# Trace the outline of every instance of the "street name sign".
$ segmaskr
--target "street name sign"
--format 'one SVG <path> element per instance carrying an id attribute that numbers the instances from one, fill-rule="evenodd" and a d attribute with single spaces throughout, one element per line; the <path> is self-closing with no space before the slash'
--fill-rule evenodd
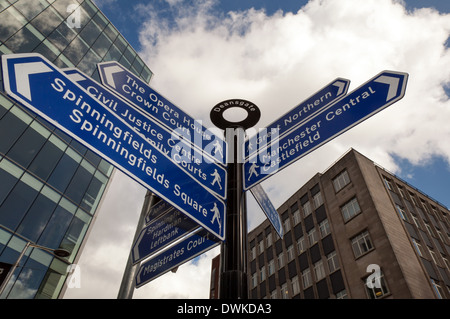
<path id="1" fill-rule="evenodd" d="M 145 217 L 145 224 L 147 225 L 151 222 L 155 220 L 170 210 L 173 210 L 174 208 L 171 204 L 162 199 L 157 202 L 157 203 L 150 207 L 149 211 L 148 212 Z"/>
<path id="2" fill-rule="evenodd" d="M 98 63 L 98 68 L 102 84 L 113 92 L 119 95 L 137 107 L 146 112 L 165 125 L 170 129 L 178 133 L 180 138 L 184 138 L 200 149 L 221 164 L 226 165 L 226 158 L 227 146 L 224 140 L 202 125 L 201 122 L 196 120 L 172 103 L 119 63 L 114 61 Z"/>
<path id="3" fill-rule="evenodd" d="M 217 164 L 205 154 L 184 140 L 179 138 L 179 134 L 172 134 L 166 127 L 155 120 L 144 112 L 132 106 L 121 98 L 113 94 L 104 87 L 77 69 L 71 69 L 62 70 L 72 81 L 77 83 L 82 87 L 95 99 L 99 102 L 107 106 L 118 116 L 130 125 L 137 133 L 141 133 L 144 138 L 151 144 L 167 156 L 171 158 L 173 162 L 186 171 L 189 175 L 222 199 L 226 199 L 226 185 L 227 181 L 225 168 Z"/>
<path id="4" fill-rule="evenodd" d="M 252 194 L 263 211 L 280 237 L 283 238 L 284 233 L 281 220 L 279 215 L 263 188 L 259 183 L 252 188 L 250 190 Z"/>
<path id="5" fill-rule="evenodd" d="M 270 124 L 263 130 L 246 140 L 244 149 L 246 158 L 253 155 L 268 144 L 283 136 L 285 134 L 299 125 L 304 121 L 346 94 L 349 88 L 350 80 L 341 78 L 337 78 L 326 86 L 311 96 L 275 121 Z"/>
<path id="6" fill-rule="evenodd" d="M 212 235 L 203 229 L 186 237 L 174 245 L 168 248 L 164 251 L 141 264 L 135 279 L 136 288 L 139 288 L 149 282 L 203 253 L 216 246 L 220 243 L 215 240 Z"/>
<path id="7" fill-rule="evenodd" d="M 225 214 L 225 203 L 207 190 L 176 164 L 171 159 L 150 143 L 130 125 L 114 113 L 111 109 L 90 96 L 88 92 L 76 83 L 72 81 L 61 71 L 41 55 L 35 53 L 2 55 L 2 67 L 5 91 L 11 97 L 93 151 L 142 185 L 170 203 L 221 239 L 224 240 Z"/>
<path id="8" fill-rule="evenodd" d="M 136 241 L 133 245 L 131 252 L 133 263 L 134 264 L 144 259 L 157 252 L 199 227 L 197 223 L 193 221 L 187 216 L 176 209 L 174 208 L 168 211 L 161 217 L 153 221 L 148 225 L 142 229 Z"/>
<path id="9" fill-rule="evenodd" d="M 298 126 L 276 142 L 274 147 L 269 146 L 244 162 L 244 189 L 248 190 L 257 184 L 334 138 L 399 100 L 404 96 L 407 82 L 408 74 L 394 71 L 383 71 L 355 90 L 321 111 Z"/>

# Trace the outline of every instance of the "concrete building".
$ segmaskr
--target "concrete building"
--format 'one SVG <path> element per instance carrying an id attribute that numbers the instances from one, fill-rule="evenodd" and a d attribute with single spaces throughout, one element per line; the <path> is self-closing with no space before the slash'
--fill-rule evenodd
<path id="1" fill-rule="evenodd" d="M 265 298 L 305 299 L 350 298 L 360 299 L 373 298 L 422 298 L 426 299 L 441 298 L 450 298 L 450 211 L 443 205 L 389 172 L 353 149 L 345 154 L 323 173 L 316 174 L 283 204 L 278 209 L 285 232 L 284 238 L 280 239 L 267 219 L 249 233 L 248 259 L 249 297 L 258 299 Z"/>

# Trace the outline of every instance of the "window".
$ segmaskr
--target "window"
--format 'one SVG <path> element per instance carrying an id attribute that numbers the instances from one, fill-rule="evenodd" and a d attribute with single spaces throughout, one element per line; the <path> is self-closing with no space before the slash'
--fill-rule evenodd
<path id="1" fill-rule="evenodd" d="M 409 193 L 410 197 L 412 201 L 415 205 L 416 206 L 418 207 L 419 206 L 416 199 L 415 198 L 414 194 L 413 193 Z"/>
<path id="2" fill-rule="evenodd" d="M 418 217 L 412 214 L 411 215 L 413 220 L 416 226 L 416 227 L 420 229 Z"/>
<path id="3" fill-rule="evenodd" d="M 268 246 L 269 248 L 272 244 L 272 233 L 268 233 L 266 239 L 267 248 Z"/>
<path id="4" fill-rule="evenodd" d="M 336 293 L 336 299 L 348 299 L 348 296 L 346 291 L 345 289 Z"/>
<path id="5" fill-rule="evenodd" d="M 404 192 L 403 188 L 401 188 L 398 184 L 397 186 L 399 191 L 402 198 L 407 199 L 406 196 L 405 192 Z"/>
<path id="6" fill-rule="evenodd" d="M 257 273 L 253 273 L 255 274 L 252 274 L 251 279 L 251 287 L 252 289 L 256 287 L 257 285 Z"/>
<path id="7" fill-rule="evenodd" d="M 316 281 L 318 281 L 325 277 L 325 271 L 322 260 L 320 260 L 314 264 L 314 270 Z"/>
<path id="8" fill-rule="evenodd" d="M 259 254 L 260 254 L 264 252 L 264 241 L 262 240 L 261 241 L 260 240 L 258 244 Z"/>
<path id="9" fill-rule="evenodd" d="M 285 232 L 288 232 L 290 229 L 290 221 L 289 217 L 287 218 L 283 221 L 283 227 Z"/>
<path id="10" fill-rule="evenodd" d="M 268 274 L 269 276 L 275 273 L 275 264 L 273 259 L 269 261 L 268 264 Z"/>
<path id="11" fill-rule="evenodd" d="M 337 255 L 335 251 L 334 251 L 327 255 L 327 260 L 330 274 L 331 273 L 335 271 L 335 270 L 339 269 L 339 263 Z"/>
<path id="12" fill-rule="evenodd" d="M 330 233 L 330 226 L 328 220 L 329 219 L 324 219 L 319 225 L 319 229 L 322 239 Z"/>
<path id="13" fill-rule="evenodd" d="M 270 299 L 277 299 L 277 291 L 275 288 L 270 294 Z"/>
<path id="14" fill-rule="evenodd" d="M 263 265 L 260 269 L 260 280 L 261 282 L 265 280 L 266 276 L 265 271 L 265 265 Z"/>
<path id="15" fill-rule="evenodd" d="M 450 263 L 448 259 L 441 254 L 442 257 L 447 269 L 450 271 Z"/>
<path id="16" fill-rule="evenodd" d="M 304 236 L 300 237 L 297 241 L 297 248 L 300 255 L 303 251 L 307 250 L 306 249 L 306 245 Z"/>
<path id="17" fill-rule="evenodd" d="M 373 284 L 369 287 L 366 280 L 365 285 L 365 286 L 367 294 L 370 299 L 378 299 L 383 297 L 389 293 L 384 277 L 384 273 L 380 272 L 378 277 L 375 277 L 373 281 L 370 283 Z"/>
<path id="18" fill-rule="evenodd" d="M 320 207 L 323 203 L 323 201 L 322 196 L 320 191 L 313 196 L 314 207 L 316 208 Z"/>
<path id="19" fill-rule="evenodd" d="M 291 281 L 292 288 L 293 294 L 294 296 L 300 293 L 300 286 L 298 277 L 297 275 L 293 277 Z"/>
<path id="20" fill-rule="evenodd" d="M 25 131 L 21 136 L 14 144 L 10 150 L 7 155 L 16 162 L 24 167 L 28 167 L 28 166 L 44 144 L 49 136 L 50 136 L 50 132 L 46 128 L 37 122 L 35 120 Z"/>
<path id="21" fill-rule="evenodd" d="M 422 206 L 427 213 L 431 214 L 425 202 L 426 201 L 420 200 L 422 205 Z"/>
<path id="22" fill-rule="evenodd" d="M 430 279 L 434 290 L 438 298 L 439 299 L 443 299 L 444 297 L 445 296 L 441 286 L 435 280 L 431 279 Z"/>
<path id="23" fill-rule="evenodd" d="M 282 253 L 280 253 L 277 258 L 278 260 L 278 265 L 279 269 L 283 267 L 284 267 L 285 263 L 284 258 L 284 254 Z"/>
<path id="24" fill-rule="evenodd" d="M 288 292 L 287 283 L 284 283 L 281 287 L 281 299 L 288 299 Z"/>
<path id="25" fill-rule="evenodd" d="M 413 238 L 412 237 L 413 244 L 416 250 L 419 255 L 419 256 L 423 256 L 422 246 Z"/>
<path id="26" fill-rule="evenodd" d="M 424 220 L 425 226 L 425 227 L 430 236 L 434 237 L 433 233 L 431 229 L 431 226 L 425 221 Z"/>
<path id="27" fill-rule="evenodd" d="M 251 260 L 255 259 L 256 257 L 256 246 L 253 246 L 250 251 L 251 253 Z"/>
<path id="28" fill-rule="evenodd" d="M 298 224 L 300 221 L 300 216 L 299 212 L 298 203 L 296 202 L 290 207 L 291 213 L 294 219 L 294 224 Z"/>
<path id="29" fill-rule="evenodd" d="M 317 242 L 318 238 L 317 233 L 315 228 L 312 228 L 308 233 L 308 238 L 310 246 L 311 246 L 315 243 Z"/>
<path id="30" fill-rule="evenodd" d="M 301 273 L 302 275 L 302 280 L 303 288 L 305 289 L 312 285 L 312 280 L 311 273 L 309 268 L 307 268 Z"/>
<path id="31" fill-rule="evenodd" d="M 294 259 L 294 249 L 293 245 L 290 245 L 287 249 L 287 257 L 288 261 L 290 261 Z"/>
<path id="32" fill-rule="evenodd" d="M 360 207 L 356 198 L 355 196 L 354 198 L 350 200 L 350 201 L 340 208 L 345 222 L 346 221 L 347 221 L 361 212 Z"/>
<path id="33" fill-rule="evenodd" d="M 309 201 L 307 202 L 302 206 L 304 214 L 304 217 L 306 217 L 312 213 L 312 209 Z"/>
<path id="34" fill-rule="evenodd" d="M 398 205 L 396 203 L 396 209 L 401 219 L 405 221 L 408 221 L 406 213 L 404 209 Z"/>
<path id="35" fill-rule="evenodd" d="M 345 186 L 350 183 L 350 180 L 348 174 L 346 170 L 343 171 L 343 172 L 339 174 L 336 178 L 333 179 L 333 184 L 335 191 L 336 192 L 337 192 L 343 188 Z"/>
<path id="36" fill-rule="evenodd" d="M 436 265 L 440 265 L 439 264 L 437 261 L 437 257 L 434 251 L 430 249 L 429 248 L 429 252 L 433 261 Z"/>
<path id="37" fill-rule="evenodd" d="M 351 239 L 351 242 L 354 254 L 356 258 L 357 258 L 363 255 L 373 249 L 373 246 L 370 239 L 368 231 L 365 231 Z"/>
<path id="38" fill-rule="evenodd" d="M 293 217 L 294 223 L 296 226 L 299 222 L 300 224 L 301 219 L 300 215 L 300 211 L 298 209 L 293 213 Z"/>
<path id="39" fill-rule="evenodd" d="M 385 177 L 383 177 L 385 183 L 387 188 L 392 191 L 394 190 L 393 187 L 393 186 L 390 180 Z"/>
<path id="40" fill-rule="evenodd" d="M 436 231 L 438 235 L 441 240 L 441 241 L 445 243 L 445 242 L 442 232 L 436 229 Z"/>

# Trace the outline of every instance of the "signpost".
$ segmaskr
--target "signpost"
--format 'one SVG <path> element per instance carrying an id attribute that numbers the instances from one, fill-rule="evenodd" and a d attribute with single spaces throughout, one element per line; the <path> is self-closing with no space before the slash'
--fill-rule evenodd
<path id="1" fill-rule="evenodd" d="M 226 156 L 227 148 L 226 144 L 223 140 L 208 129 L 202 126 L 201 122 L 195 120 L 189 115 L 169 101 L 164 97 L 153 89 L 147 84 L 117 62 L 112 61 L 98 64 L 98 68 L 103 86 L 104 85 L 140 109 L 146 112 L 175 132 L 179 134 L 180 138 L 184 138 L 214 159 L 219 163 L 226 165 Z"/>
<path id="2" fill-rule="evenodd" d="M 190 176 L 222 199 L 226 200 L 226 169 L 215 163 L 213 159 L 199 150 L 184 139 L 180 139 L 178 134 L 174 134 L 164 126 L 144 112 L 137 109 L 112 93 L 104 87 L 77 69 L 65 69 L 64 72 L 72 81 L 77 83 L 82 87 L 95 99 L 99 102 L 107 106 L 120 118 L 129 124 L 136 132 L 141 134 L 148 142 L 167 156 L 171 158 L 173 162 L 186 171 Z"/>
<path id="3" fill-rule="evenodd" d="M 200 230 L 185 238 L 178 243 L 166 249 L 166 250 L 142 263 L 138 271 L 136 278 L 136 289 L 164 274 L 192 259 L 212 248 L 220 244 L 220 242 L 213 238 L 211 234 L 204 230 Z"/>
<path id="4" fill-rule="evenodd" d="M 208 191 L 170 158 L 150 143 L 108 107 L 91 97 L 87 91 L 72 81 L 61 71 L 40 54 L 30 54 L 2 55 L 2 62 L 5 91 L 10 96 L 102 157 L 129 176 L 167 201 L 197 222 L 219 238 L 224 240 L 225 224 L 225 203 Z"/>
<path id="5" fill-rule="evenodd" d="M 305 100 L 275 121 L 270 124 L 262 131 L 246 140 L 245 145 L 246 158 L 255 154 L 259 149 L 263 148 L 272 141 L 273 141 L 282 136 L 289 131 L 293 129 L 307 119 L 346 94 L 349 88 L 350 80 L 341 78 L 337 78 L 326 86 Z"/>
<path id="6" fill-rule="evenodd" d="M 292 130 L 274 143 L 276 147 L 271 147 L 270 143 L 258 154 L 246 160 L 244 164 L 244 188 L 247 190 L 276 173 L 280 170 L 309 153 L 378 112 L 402 98 L 405 92 L 408 74 L 390 71 L 383 71 L 349 94 L 333 104 L 327 107 Z"/>
<path id="7" fill-rule="evenodd" d="M 159 200 L 157 203 L 152 206 L 148 213 L 145 217 L 145 224 L 147 225 L 154 220 L 158 218 L 168 211 L 173 209 L 173 206 L 171 205 L 167 202 L 163 200 Z"/>
<path id="8" fill-rule="evenodd" d="M 274 122 L 265 130 L 245 141 L 245 130 L 255 126 L 261 115 L 258 107 L 249 101 L 237 99 L 222 101 L 211 110 L 210 117 L 214 124 L 225 131 L 226 142 L 170 102 L 117 62 L 105 62 L 98 65 L 101 78 L 106 88 L 76 69 L 67 69 L 63 72 L 38 53 L 2 55 L 3 80 L 6 93 L 20 103 L 90 149 L 161 198 L 160 202 L 154 205 L 154 195 L 145 202 L 152 208 L 145 218 L 147 226 L 143 227 L 146 208 L 142 210 L 127 268 L 132 269 L 134 264 L 142 261 L 134 282 L 139 287 L 214 247 L 222 240 L 221 255 L 220 298 L 246 299 L 248 295 L 247 256 L 247 213 L 245 191 L 249 189 L 280 236 L 284 235 L 280 216 L 259 183 L 346 131 L 404 97 L 408 74 L 385 70 L 346 96 L 350 81 L 338 78 Z M 223 112 L 233 107 L 242 108 L 247 112 L 247 118 L 238 122 L 230 122 L 223 117 Z M 118 296 L 130 296 L 129 291 L 134 288 L 128 281 Z M 125 281 L 134 275 L 132 270 L 124 275 Z M 227 145 L 232 145 L 232 153 L 228 154 Z"/>
<path id="9" fill-rule="evenodd" d="M 268 197 L 268 196 L 260 184 L 253 186 L 250 190 L 252 194 L 263 211 L 280 237 L 283 238 L 284 233 L 281 220 L 279 215 L 277 211 Z"/>
<path id="10" fill-rule="evenodd" d="M 199 227 L 197 224 L 184 214 L 174 208 L 168 211 L 161 217 L 153 221 L 142 230 L 134 243 L 131 251 L 134 264 L 157 252 Z"/>

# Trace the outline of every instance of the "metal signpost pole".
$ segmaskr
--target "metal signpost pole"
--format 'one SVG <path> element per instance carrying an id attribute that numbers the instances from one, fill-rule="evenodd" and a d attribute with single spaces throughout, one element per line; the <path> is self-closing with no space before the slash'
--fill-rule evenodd
<path id="1" fill-rule="evenodd" d="M 130 253 L 125 270 L 123 276 L 117 299 L 132 299 L 135 287 L 134 286 L 134 280 L 136 273 L 138 269 L 138 265 L 133 265 L 131 250 Z M 155 195 L 149 191 L 147 191 L 144 202 L 139 219 L 134 238 L 133 243 L 135 242 L 145 224 L 145 217 L 153 205 L 156 199 Z"/>
<path id="2" fill-rule="evenodd" d="M 227 187 L 226 226 L 225 239 L 221 247 L 221 264 L 219 288 L 219 299 L 248 299 L 247 253 L 247 212 L 245 192 L 243 187 L 244 183 L 243 179 L 244 177 L 243 170 L 245 130 L 255 125 L 260 120 L 260 110 L 250 101 L 234 99 L 221 102 L 214 107 L 210 114 L 211 119 L 214 124 L 225 131 L 225 136 L 226 142 L 229 148 L 227 163 L 228 170 L 227 175 Z M 243 108 L 248 114 L 247 118 L 239 122 L 231 122 L 223 118 L 223 113 L 227 108 Z"/>
<path id="3" fill-rule="evenodd" d="M 245 132 L 242 127 L 234 128 L 230 128 L 226 130 L 225 138 L 228 145 L 233 147 L 228 164 L 228 191 L 228 198 L 226 210 L 226 227 L 225 240 L 222 245 L 221 250 L 222 261 L 221 265 L 220 288 L 220 293 L 219 295 L 221 299 L 248 299 L 247 278 L 247 224 L 246 199 L 243 187 L 243 173 L 242 169 L 243 165 L 241 158 L 242 152 L 240 152 Z"/>

